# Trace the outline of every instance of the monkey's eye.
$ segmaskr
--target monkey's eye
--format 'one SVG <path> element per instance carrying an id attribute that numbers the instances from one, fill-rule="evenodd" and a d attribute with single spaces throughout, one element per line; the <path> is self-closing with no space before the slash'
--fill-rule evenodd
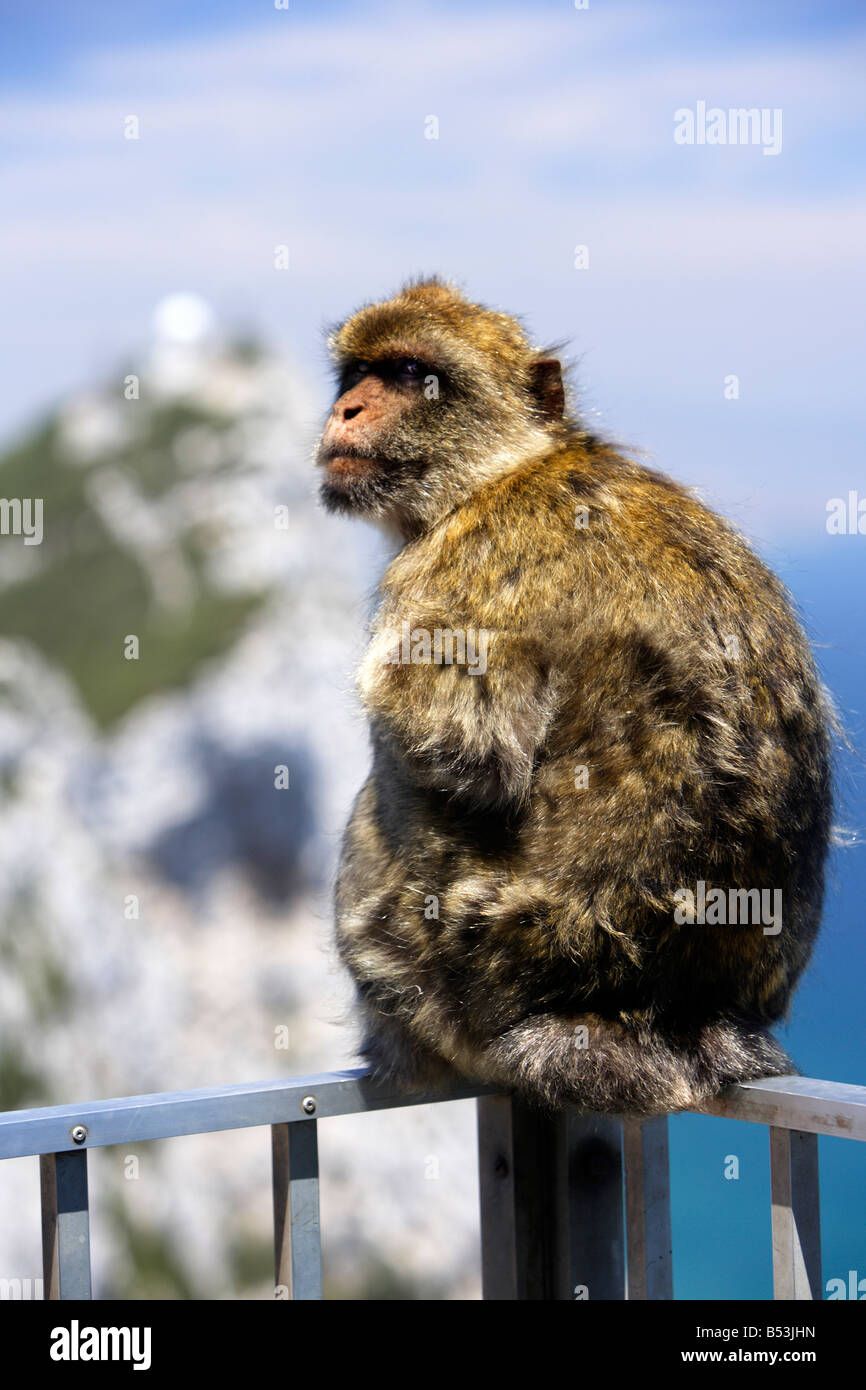
<path id="1" fill-rule="evenodd" d="M 404 358 L 399 361 L 397 365 L 398 373 L 402 378 L 409 380 L 415 380 L 420 379 L 424 371 L 424 367 L 422 363 L 416 359 L 408 358 Z"/>
<path id="2" fill-rule="evenodd" d="M 371 372 L 371 362 L 354 360 L 347 363 L 340 375 L 339 382 L 341 394 L 359 382 L 357 381 Z"/>

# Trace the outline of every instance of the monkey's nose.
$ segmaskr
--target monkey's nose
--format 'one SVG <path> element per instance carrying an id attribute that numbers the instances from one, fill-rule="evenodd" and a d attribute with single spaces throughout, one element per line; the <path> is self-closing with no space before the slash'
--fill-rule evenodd
<path id="1" fill-rule="evenodd" d="M 342 417 L 344 421 L 349 421 L 359 414 L 363 408 L 360 404 L 357 406 L 347 407 L 344 409 Z"/>

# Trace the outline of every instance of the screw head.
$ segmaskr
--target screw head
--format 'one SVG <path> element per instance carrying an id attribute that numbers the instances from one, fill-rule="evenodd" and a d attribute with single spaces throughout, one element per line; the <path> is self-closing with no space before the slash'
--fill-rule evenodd
<path id="1" fill-rule="evenodd" d="M 311 1096 L 307 1096 L 302 1101 L 302 1110 L 308 1115 L 312 1115 L 316 1113 L 317 1105 L 315 1098 Z"/>
<path id="2" fill-rule="evenodd" d="M 76 1125 L 70 1130 L 70 1135 L 74 1143 L 79 1144 L 83 1144 L 86 1140 L 88 1136 L 88 1131 L 86 1127 L 82 1125 Z"/>

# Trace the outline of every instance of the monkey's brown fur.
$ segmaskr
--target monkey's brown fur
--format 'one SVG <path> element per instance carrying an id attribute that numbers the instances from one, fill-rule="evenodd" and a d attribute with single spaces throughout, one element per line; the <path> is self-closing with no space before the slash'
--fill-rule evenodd
<path id="1" fill-rule="evenodd" d="M 457 1074 L 513 1088 L 545 1105 L 650 1115 L 696 1105 L 732 1081 L 791 1072 L 793 1064 L 767 1030 L 782 1015 L 810 953 L 820 916 L 830 811 L 827 704 L 809 650 L 781 585 L 731 528 L 675 482 L 625 458 L 561 413 L 557 365 L 533 350 L 516 320 L 470 303 L 456 290 L 435 280 L 411 284 L 392 300 L 360 310 L 331 340 L 339 367 L 413 357 L 444 377 L 438 400 L 384 386 L 339 400 L 319 460 L 335 474 L 322 488 L 328 506 L 369 514 L 398 527 L 406 544 L 387 570 L 359 685 L 372 728 L 373 766 L 346 829 L 337 889 L 337 945 L 355 980 L 366 1031 L 363 1052 L 381 1078 L 418 1088 Z M 678 925 L 676 893 L 701 881 L 711 888 L 782 890 L 782 926 L 774 936 L 758 925 Z M 404 626 L 489 633 L 485 674 L 472 674 L 467 664 L 391 662 Z M 397 392 L 394 418 L 387 421 L 388 390 Z"/>

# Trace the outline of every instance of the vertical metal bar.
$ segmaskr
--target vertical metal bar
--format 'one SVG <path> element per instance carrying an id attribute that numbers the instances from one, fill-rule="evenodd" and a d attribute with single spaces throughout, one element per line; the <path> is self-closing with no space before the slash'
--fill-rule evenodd
<path id="1" fill-rule="evenodd" d="M 490 1096 L 477 1099 L 481 1220 L 482 1295 L 485 1300 L 543 1300 L 552 1298 L 549 1202 L 553 1186 L 552 1119 L 511 1096 Z"/>
<path id="2" fill-rule="evenodd" d="M 670 1199 L 668 1123 L 667 1115 L 648 1120 L 626 1119 L 623 1123 L 624 1137 L 628 1282 L 629 1301 L 650 1300 L 671 1300 L 673 1295 L 672 1245 Z"/>
<path id="3" fill-rule="evenodd" d="M 769 1126 L 770 1141 L 774 1296 L 776 1300 L 820 1300 L 822 1296 L 820 1233 L 820 1204 L 818 1166 L 818 1135 Z"/>
<path id="4" fill-rule="evenodd" d="M 272 1125 L 272 1145 L 275 1257 L 275 1283 L 278 1290 L 285 1289 L 288 1298 L 295 1300 L 322 1300 L 322 1270 L 319 1207 L 319 1177 L 316 1121 L 308 1121 Z"/>
<path id="5" fill-rule="evenodd" d="M 507 1096 L 480 1097 L 477 1102 L 482 1294 L 484 1300 L 517 1300 L 517 1238 L 515 1200 L 514 1145 L 511 1098 Z"/>
<path id="6" fill-rule="evenodd" d="M 40 1156 L 44 1296 L 46 1300 L 65 1299 L 85 1300 L 92 1298 L 91 1285 L 87 1167 L 87 1150 L 81 1150 Z"/>
<path id="7" fill-rule="evenodd" d="M 623 1300 L 625 1296 L 623 1205 L 623 1155 L 622 1122 L 618 1117 L 565 1111 L 557 1117 L 557 1255 L 559 1270 L 559 1297 L 574 1300 Z"/>
<path id="8" fill-rule="evenodd" d="M 621 1122 L 609 1117 L 562 1112 L 554 1115 L 537 1110 L 510 1096 L 478 1098 L 482 1273 L 484 1299 L 527 1300 L 620 1299 L 624 1298 Z"/>

